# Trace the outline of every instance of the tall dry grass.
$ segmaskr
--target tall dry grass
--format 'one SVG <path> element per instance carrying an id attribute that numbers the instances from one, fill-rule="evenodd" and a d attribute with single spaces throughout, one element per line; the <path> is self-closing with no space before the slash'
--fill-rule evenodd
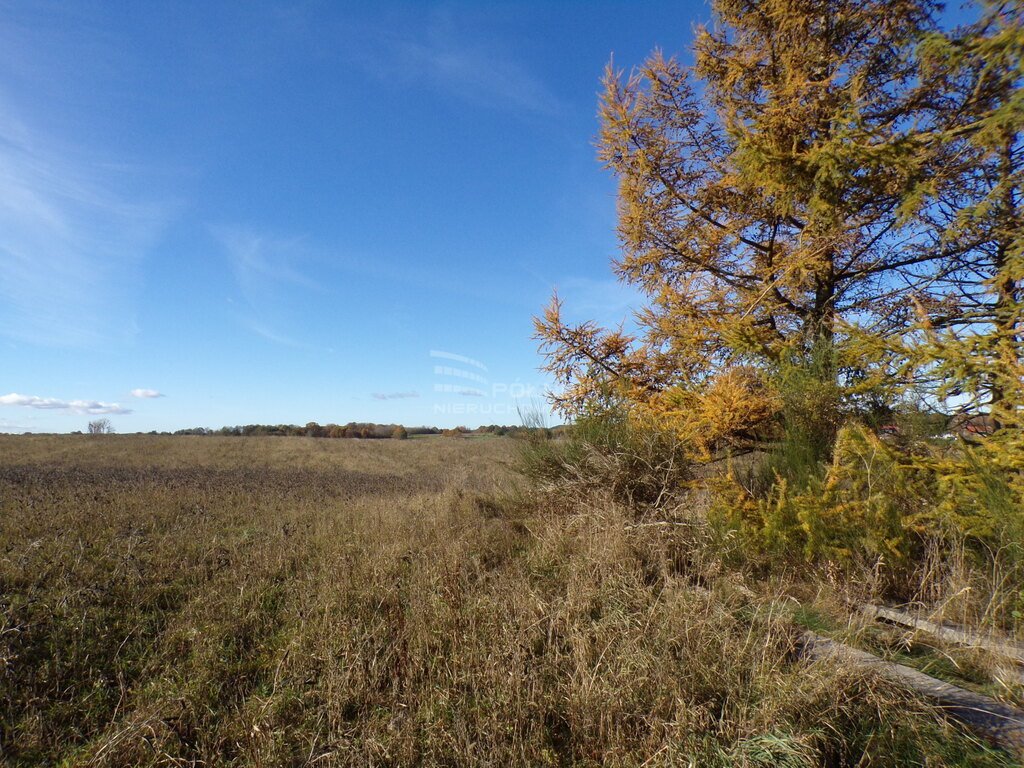
<path id="1" fill-rule="evenodd" d="M 784 595 L 766 592 L 724 568 L 701 517 L 684 504 L 660 504 L 659 520 L 641 519 L 621 499 L 593 494 L 570 506 L 556 495 L 511 490 L 513 441 L 444 439 L 378 442 L 251 438 L 0 438 L 0 622 L 0 752 L 11 765 L 868 765 L 1000 765 L 1006 761 L 962 736 L 910 696 L 858 673 L 800 660 L 793 651 L 798 632 Z"/>

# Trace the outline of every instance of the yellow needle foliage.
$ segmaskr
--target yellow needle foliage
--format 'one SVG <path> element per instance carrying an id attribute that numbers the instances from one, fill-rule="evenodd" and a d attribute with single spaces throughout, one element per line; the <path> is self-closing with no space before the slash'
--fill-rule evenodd
<path id="1" fill-rule="evenodd" d="M 713 22 L 696 32 L 691 66 L 657 52 L 629 75 L 608 66 L 600 109 L 599 156 L 619 182 L 617 276 L 640 290 L 645 300 L 625 328 L 566 323 L 557 297 L 536 324 L 537 336 L 560 389 L 553 402 L 569 418 L 614 405 L 636 424 L 675 434 L 698 461 L 801 441 L 810 448 L 756 489 L 726 482 L 724 515 L 758 536 L 764 546 L 802 549 L 809 557 L 905 559 L 926 535 L 950 529 L 974 538 L 1024 543 L 1024 44 L 1024 2 L 979 2 L 974 23 L 951 31 L 938 24 L 938 5 L 928 0 L 712 0 Z M 989 423 L 992 433 L 967 439 L 887 442 L 860 424 L 885 422 L 906 405 L 960 415 Z"/>
<path id="2" fill-rule="evenodd" d="M 619 234 L 623 251 L 615 266 L 618 276 L 642 290 L 647 305 L 635 315 L 635 333 L 606 332 L 592 324 L 573 326 L 563 322 L 557 299 L 536 325 L 552 371 L 565 387 L 555 402 L 566 414 L 577 414 L 608 393 L 609 382 L 639 414 L 650 410 L 655 421 L 672 421 L 681 435 L 698 434 L 698 450 L 750 444 L 770 433 L 779 409 L 768 378 L 774 367 L 823 347 L 833 350 L 838 364 L 857 365 L 843 356 L 847 337 L 860 326 L 891 330 L 904 324 L 910 287 L 900 277 L 909 270 L 931 275 L 939 269 L 940 254 L 928 249 L 900 208 L 917 184 L 929 154 L 906 136 L 903 120 L 913 109 L 914 62 L 904 54 L 929 30 L 929 2 L 821 2 L 716 0 L 714 25 L 698 31 L 692 68 L 657 53 L 629 77 L 609 67 L 605 77 L 599 155 L 619 179 Z"/>

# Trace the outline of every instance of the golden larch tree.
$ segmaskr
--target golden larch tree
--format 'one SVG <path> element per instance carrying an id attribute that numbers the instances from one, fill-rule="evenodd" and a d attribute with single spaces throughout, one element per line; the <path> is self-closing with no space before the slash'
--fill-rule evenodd
<path id="1" fill-rule="evenodd" d="M 639 288 L 647 300 L 632 333 L 564 323 L 557 298 L 536 323 L 550 370 L 565 387 L 554 399 L 563 412 L 576 415 L 612 397 L 637 416 L 677 430 L 705 454 L 719 447 L 750 445 L 769 429 L 783 403 L 771 383 L 771 372 L 794 364 L 815 372 L 826 398 L 817 408 L 834 412 L 844 388 L 865 378 L 851 340 L 863 334 L 896 334 L 914 321 L 914 304 L 949 267 L 950 249 L 933 238 L 927 221 L 910 213 L 940 161 L 945 143 L 920 141 L 920 133 L 934 129 L 919 79 L 918 45 L 935 31 L 935 5 L 925 0 L 714 0 L 712 24 L 698 30 L 692 67 L 656 52 L 640 70 L 627 77 L 609 67 L 601 107 L 600 157 L 618 178 L 621 256 L 614 265 L 619 277 Z"/>

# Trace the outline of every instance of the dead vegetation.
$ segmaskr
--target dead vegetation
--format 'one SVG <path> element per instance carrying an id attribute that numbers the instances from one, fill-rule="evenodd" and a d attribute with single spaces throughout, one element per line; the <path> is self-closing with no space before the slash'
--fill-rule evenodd
<path id="1" fill-rule="evenodd" d="M 659 499 L 657 520 L 597 491 L 571 507 L 556 495 L 513 490 L 508 465 L 518 445 L 504 439 L 381 441 L 103 437 L 0 439 L 0 658 L 0 751 L 11 765 L 746 765 L 1004 765 L 1009 760 L 959 732 L 926 703 L 867 673 L 800 659 L 795 651 L 802 629 L 785 589 L 724 565 L 721 545 L 696 508 Z"/>

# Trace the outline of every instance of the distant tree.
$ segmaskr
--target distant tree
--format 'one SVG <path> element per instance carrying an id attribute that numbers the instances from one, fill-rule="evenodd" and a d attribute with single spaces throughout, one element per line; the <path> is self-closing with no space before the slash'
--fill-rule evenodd
<path id="1" fill-rule="evenodd" d="M 397 425 L 391 433 L 391 437 L 394 439 L 404 440 L 409 438 L 409 434 L 403 425 Z"/>
<path id="2" fill-rule="evenodd" d="M 113 434 L 115 430 L 110 420 L 105 418 L 94 420 L 89 422 L 88 427 L 88 434 Z"/>

